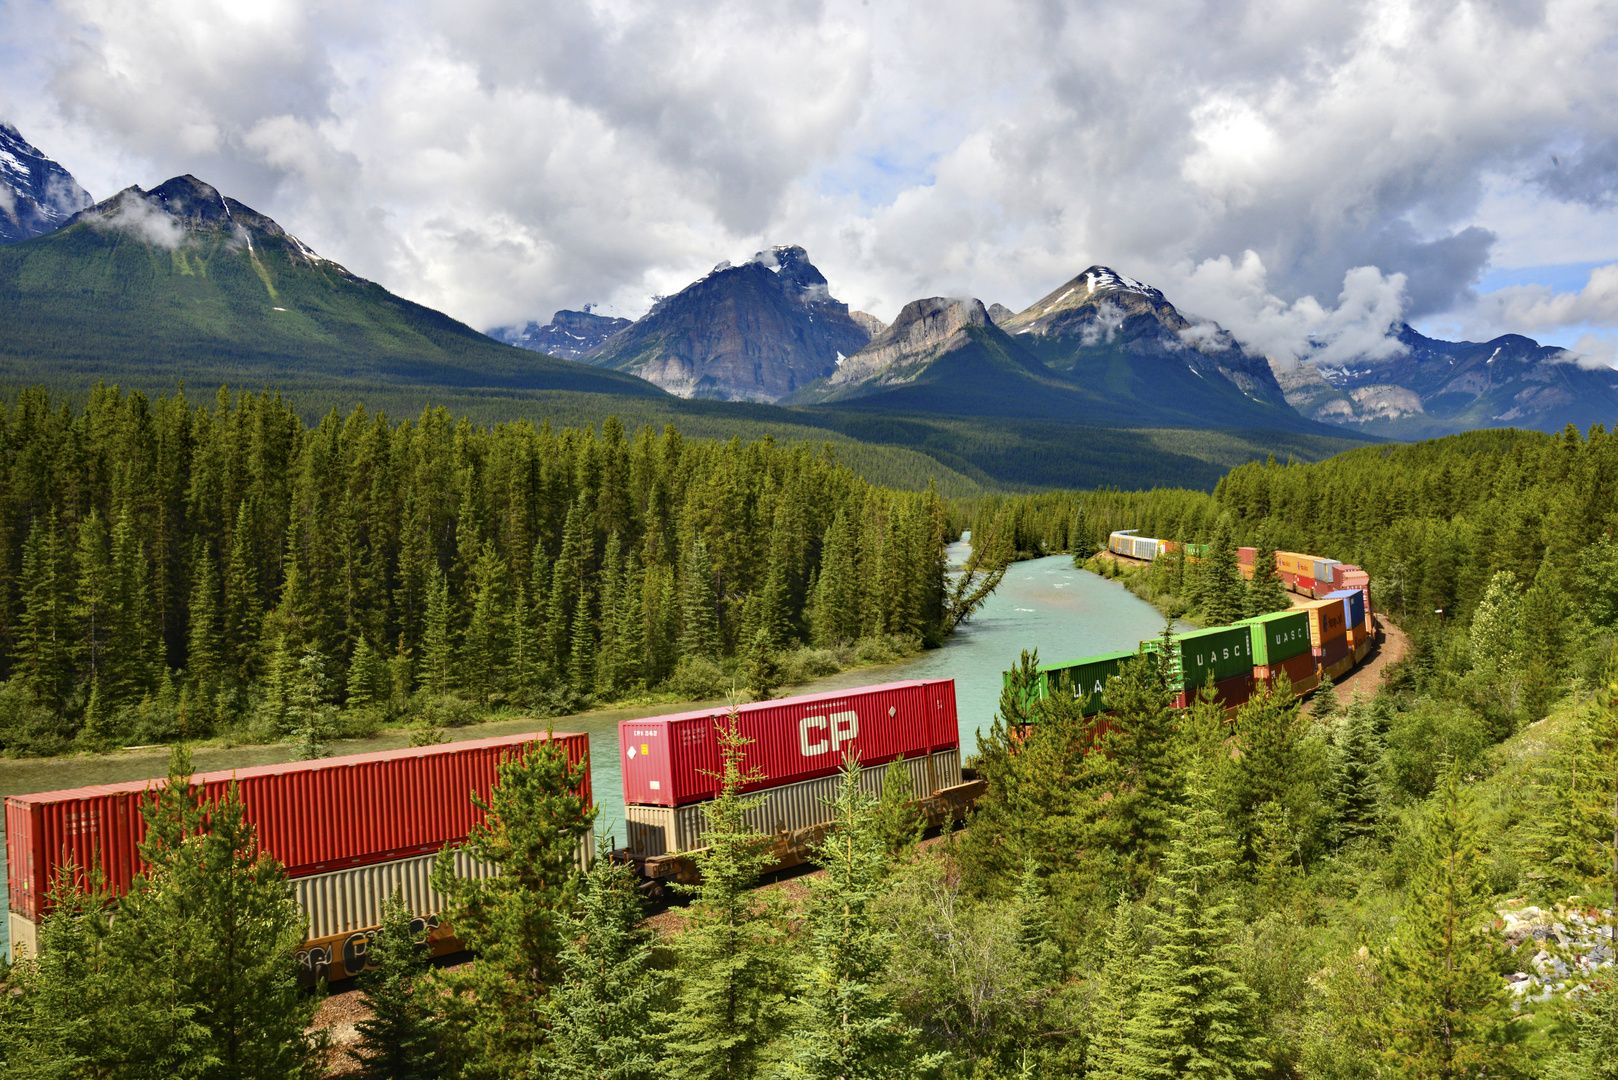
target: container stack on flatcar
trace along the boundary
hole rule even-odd
[[[577,793],[591,805],[588,735],[532,733],[448,744],[199,774],[192,781],[205,803],[218,805],[233,782],[261,850],[285,866],[293,893],[309,920],[308,939],[296,955],[305,982],[346,977],[362,969],[369,935],[381,922],[381,902],[396,889],[426,929],[437,954],[460,948],[451,928],[438,922],[444,899],[427,881],[439,849],[461,843],[482,816],[470,799],[489,800],[500,763],[549,738],[560,743],[581,777]],[[48,911],[47,898],[66,867],[99,868],[105,890],[121,896],[144,867],[137,850],[145,835],[143,807],[167,781],[151,780],[14,796],[5,799],[11,941],[37,951],[39,922]],[[457,852],[456,869],[464,877],[490,877],[495,869]],[[582,861],[594,847],[588,835],[579,847]]]
[[[1308,599],[1287,611],[1241,620],[1231,626],[1209,628],[1173,635],[1176,655],[1171,670],[1176,707],[1187,707],[1203,686],[1212,685],[1215,700],[1230,713],[1284,673],[1295,695],[1315,690],[1323,676],[1336,679],[1365,659],[1376,635],[1367,574],[1361,567],[1304,553],[1276,551],[1277,574],[1286,589]],[[1084,699],[1086,716],[1107,712],[1107,683],[1135,652],[1110,653],[1040,666],[1037,695],[1048,697],[1059,675],[1075,696]],[[1181,544],[1138,536],[1138,530],[1119,530],[1109,534],[1108,550],[1117,555],[1140,560],[1179,556],[1194,562],[1206,557],[1207,545]],[[1236,551],[1239,573],[1249,581],[1254,577],[1258,549],[1240,546]],[[1139,653],[1154,653],[1162,646],[1155,640],[1140,643]]]
[[[785,866],[800,861],[807,845],[830,820],[839,771],[850,754],[861,763],[861,789],[880,797],[887,766],[902,757],[916,798],[932,809],[960,804],[963,787],[954,681],[926,679],[739,705],[736,711],[739,731],[746,740],[740,769],[756,778],[743,788],[757,800],[746,816],[751,828],[777,839],[776,865]],[[707,810],[719,792],[721,761],[719,738],[726,710],[709,709],[619,723],[620,761],[624,790],[627,844],[620,854],[636,864],[650,884],[665,878],[688,879],[693,867],[684,857],[703,847]]]

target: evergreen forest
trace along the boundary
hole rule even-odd
[[[1211,493],[1098,491],[999,496],[949,510],[930,496],[869,490],[809,453],[730,444],[682,448],[670,433],[622,438],[573,433],[568,479],[595,460],[595,484],[560,485],[559,553],[585,490],[599,514],[610,446],[621,445],[633,478],[640,455],[708,455],[682,488],[681,510],[732,461],[766,493],[816,478],[840,494],[820,506],[758,515],[751,589],[713,583],[712,655],[731,655],[778,610],[786,641],[872,633],[927,635],[964,602],[935,561],[931,607],[909,625],[826,588],[836,560],[865,558],[870,513],[851,527],[852,498],[934,538],[916,548],[934,559],[954,513],[971,526],[981,566],[1060,552],[1089,567],[1115,527],[1209,546],[1202,557],[1123,572],[1158,603],[1210,624],[1276,602],[1272,582],[1240,580],[1234,547],[1304,551],[1365,566],[1386,634],[1409,645],[1373,685],[1322,686],[1301,702],[1282,681],[1229,714],[1205,696],[1175,708],[1172,625],[1108,686],[1109,714],[1088,718],[1071,692],[1038,697],[1038,655],[1008,656],[1004,694],[971,764],[985,790],[961,828],[925,838],[899,767],[872,797],[848,761],[810,876],[760,887],[773,839],[748,830],[740,725],[721,724],[721,794],[709,807],[700,878],[653,920],[629,868],[600,851],[587,872],[572,861],[591,820],[560,752],[545,746],[507,765],[469,849],[502,869],[488,880],[457,880],[443,856],[434,883],[477,959],[453,968],[428,966],[405,911],[391,909],[361,981],[369,1015],[342,1047],[310,1022],[316,1000],[290,992],[296,912],[228,804],[204,821],[184,794],[189,762],[176,750],[169,796],[149,809],[150,871],[117,907],[65,897],[41,928],[43,955],[10,968],[0,1000],[0,1054],[13,1077],[231,1076],[782,1078],[1375,1080],[1486,1077],[1610,1080],[1618,1076],[1618,653],[1613,558],[1618,454],[1609,434],[1478,432],[1409,446],[1365,448],[1321,463],[1238,466]],[[302,622],[261,615],[264,671],[295,646],[355,666],[338,618]],[[802,511],[821,539],[779,608],[765,600],[781,515]],[[651,495],[630,497],[617,550],[643,579],[658,562]],[[479,597],[477,561],[462,557],[458,526],[441,539],[430,595]],[[475,551],[502,561],[501,519],[476,501],[489,481],[447,488],[479,530]],[[279,611],[317,576],[291,543],[274,596]],[[669,540],[678,597],[682,559],[725,559],[718,536]],[[329,421],[337,448],[345,425],[420,438],[421,426]],[[311,529],[301,498],[288,497],[287,535]],[[598,676],[609,638],[597,622],[590,638]],[[494,446],[502,436],[465,431],[469,444]],[[492,449],[469,472],[496,475]],[[432,655],[427,630],[403,647]],[[615,531],[595,529],[603,561]],[[471,593],[448,592],[458,566]],[[301,492],[308,465],[286,478]]]
[[[22,392],[0,423],[0,753],[40,754],[226,735],[239,741],[297,740],[312,754],[334,738],[405,720],[434,730],[503,706],[543,716],[628,697],[681,700],[777,685],[938,644],[966,612],[945,589],[944,544],[953,537],[946,504],[935,491],[895,491],[865,484],[827,448],[685,439],[671,427],[628,432],[612,417],[597,429],[511,423],[479,428],[438,408],[404,423],[360,409],[307,426],[279,395],[219,392],[212,405],[100,387],[77,409],[54,405],[44,391]]]

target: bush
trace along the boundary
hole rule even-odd
[[[434,725],[445,728],[462,727],[482,722],[485,718],[485,710],[475,702],[452,695],[442,695],[434,697],[419,693],[411,702],[411,719],[420,721],[425,713]]]
[[[706,699],[719,697],[730,690],[734,681],[718,663],[703,657],[686,657],[681,660],[669,681],[670,688],[683,697],[693,699]]]
[[[1479,772],[1492,741],[1483,721],[1468,710],[1450,703],[1424,698],[1415,701],[1407,709],[1392,712],[1384,739],[1386,750],[1384,758],[1390,790],[1406,800],[1423,800],[1432,791],[1446,759],[1452,759],[1466,776]]]
[[[13,756],[44,756],[62,753],[68,750],[76,733],[76,726],[64,716],[39,704],[20,678],[0,684],[0,751]]]
[[[574,714],[592,707],[595,701],[592,695],[584,694],[565,682],[560,682],[530,695],[527,703],[533,715],[540,717],[548,717]]]

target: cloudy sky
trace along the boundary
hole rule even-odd
[[[1271,357],[1375,351],[1397,318],[1449,338],[1520,332],[1611,363],[1618,340],[1618,5],[1609,0],[1264,0],[1045,2],[503,0],[0,0],[0,112],[99,197],[189,171],[275,218],[318,251],[404,295],[486,328],[592,302],[630,316],[724,260],[738,261],[769,243],[802,243],[841,299],[886,319],[918,295],[972,295],[1020,309],[1094,262],[1158,284],[1181,308],[1216,319]]]

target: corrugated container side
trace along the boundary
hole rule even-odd
[[[1195,693],[1211,676],[1215,683],[1238,676],[1248,677],[1253,666],[1253,654],[1250,630],[1245,626],[1224,626],[1190,632],[1175,636],[1179,644],[1184,690]]]
[[[1340,589],[1326,595],[1325,599],[1341,599],[1345,606],[1345,620],[1348,627],[1361,627],[1365,622],[1365,600],[1364,593],[1357,589]]]
[[[1317,582],[1312,577],[1301,574],[1297,574],[1294,579],[1293,586],[1294,590],[1302,594],[1313,596],[1317,587]]]
[[[1158,549],[1158,540],[1151,538],[1144,538],[1136,540],[1136,557],[1148,561],[1155,559]]]
[[[1070,682],[1074,695],[1087,698],[1083,713],[1088,716],[1106,709],[1105,689],[1108,680],[1117,675],[1122,664],[1138,654],[1133,651],[1121,651],[1061,663],[1042,665],[1040,669],[1040,695],[1048,695],[1050,681],[1060,675],[1066,675]]]
[[[1332,582],[1332,568],[1340,564],[1336,560],[1316,558],[1312,560],[1312,566],[1311,575],[1317,582],[1328,583]]]
[[[1256,560],[1256,547],[1239,547],[1237,550],[1239,565],[1252,567]]]
[[[1277,665],[1270,665],[1255,669],[1255,677],[1262,681],[1272,681],[1281,673],[1285,673],[1289,681],[1295,685],[1299,684],[1312,677],[1318,668],[1312,649],[1306,646],[1303,652],[1284,661]]]
[[[1347,657],[1351,652],[1346,633],[1341,633],[1326,641],[1323,646],[1312,649],[1318,667],[1327,668]]]
[[[1310,647],[1308,616],[1303,611],[1293,610],[1273,613],[1246,620],[1252,638],[1254,666],[1259,667],[1279,664],[1301,653],[1307,653]]]
[[[201,774],[192,779],[207,804],[218,804],[234,781],[261,849],[280,861],[291,877],[422,854],[460,840],[481,816],[470,803],[472,793],[487,801],[502,760],[547,737],[544,732]],[[70,861],[82,868],[97,863],[108,891],[120,896],[142,868],[137,851],[146,827],[140,808],[167,781],[153,780],[7,797],[8,833],[14,818],[27,820],[26,848],[34,853],[24,866],[9,859],[11,908],[37,921],[57,867]],[[589,802],[588,735],[556,733],[571,762],[584,765],[580,793]]]
[[[829,821],[835,815],[832,807],[841,783],[841,775],[833,774],[757,792],[754,805],[745,812],[744,821],[756,832],[771,835],[803,829]],[[706,814],[711,800],[676,807],[637,805],[625,806],[627,847],[632,855],[646,859],[701,848],[701,838],[709,827]],[[909,758],[904,761],[917,799],[962,782],[959,751],[951,749],[922,758]],[[860,778],[860,789],[877,798],[881,796],[887,765],[863,767]]]
[[[1280,570],[1278,576],[1286,588],[1291,589],[1295,586],[1297,578],[1296,574],[1290,571]]]
[[[1215,684],[1215,700],[1225,708],[1237,707],[1247,702],[1252,692],[1253,681],[1250,674],[1226,679]]]
[[[1346,630],[1346,612],[1342,600],[1316,600],[1303,605],[1302,609],[1309,615],[1311,646],[1318,649],[1324,643],[1343,636]]]
[[[744,751],[743,770],[763,776],[747,790],[758,790],[836,772],[851,749],[865,764],[882,764],[901,755],[913,757],[960,745],[953,680],[920,680],[746,704],[738,709],[740,729],[749,742]],[[713,797],[717,792],[720,763],[717,734],[722,711],[704,710],[619,723],[620,760],[625,802],[646,805],[680,805]]]

